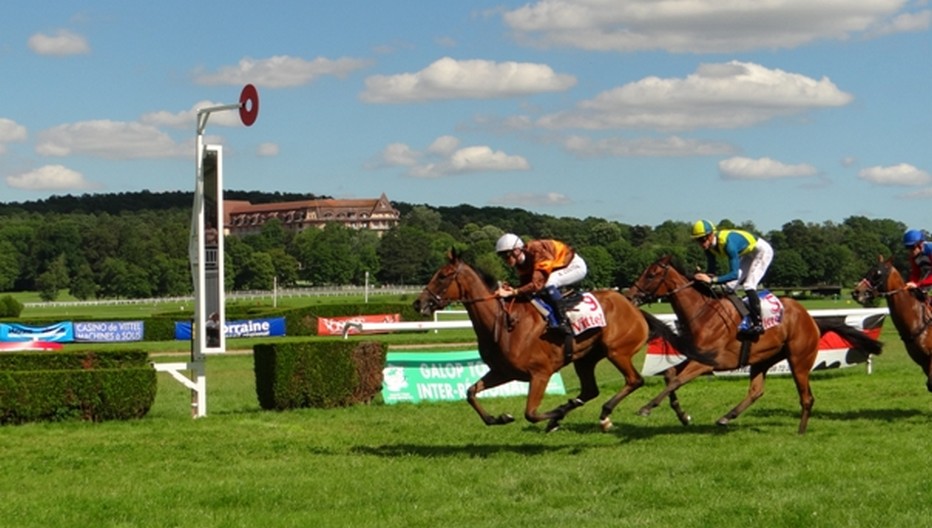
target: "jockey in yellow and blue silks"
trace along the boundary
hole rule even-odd
[[[708,282],[712,284],[722,284],[732,292],[740,286],[747,295],[750,314],[750,326],[747,332],[758,335],[764,331],[761,320],[761,309],[757,289],[773,258],[773,250],[767,241],[743,230],[731,229],[717,230],[715,226],[706,220],[699,220],[693,225],[692,236],[705,250],[707,259],[707,273],[697,273],[694,280]],[[727,273],[716,276],[717,262],[719,256],[727,258],[729,268]]]

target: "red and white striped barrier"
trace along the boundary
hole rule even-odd
[[[849,367],[866,362],[869,372],[871,367],[871,355],[853,347],[849,342],[834,332],[830,332],[820,338],[818,355],[813,370]],[[889,311],[885,308],[866,309],[810,310],[809,313],[815,318],[843,318],[845,323],[864,332],[874,338],[878,338]],[[686,359],[664,340],[659,338],[649,341],[641,374],[646,376],[660,374],[668,368],[677,365]],[[771,374],[790,374],[789,367],[785,360],[773,366],[767,373]],[[716,375],[746,375],[749,371],[749,366],[736,370],[717,372]],[[675,329],[676,317],[670,313],[656,316]]]

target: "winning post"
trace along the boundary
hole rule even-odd
[[[203,134],[211,112],[238,109],[244,126],[252,126],[258,115],[258,92],[251,83],[243,88],[239,103],[199,109],[197,113],[196,156],[196,177],[189,245],[189,258],[193,282],[195,304],[194,317],[191,329],[192,341],[191,360],[184,363],[153,363],[156,370],[167,372],[192,391],[192,417],[202,417],[207,415],[205,355],[225,352],[226,346],[225,331],[224,242],[223,178],[222,145],[204,145]],[[183,370],[190,371],[190,378],[183,374]]]

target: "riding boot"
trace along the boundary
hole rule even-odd
[[[558,287],[550,285],[545,287],[542,291],[542,296],[548,303],[552,310],[553,317],[548,318],[548,324],[550,329],[559,329],[566,333],[571,333],[572,329],[566,315],[562,300],[562,295]]]
[[[746,289],[745,292],[747,296],[749,311],[749,324],[747,332],[750,334],[758,335],[764,333],[762,322],[760,300],[756,290],[752,289]]]

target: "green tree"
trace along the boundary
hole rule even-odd
[[[39,275],[36,280],[36,287],[42,300],[48,302],[53,301],[57,299],[60,291],[68,286],[70,280],[64,254],[60,256],[51,262],[47,270]]]

